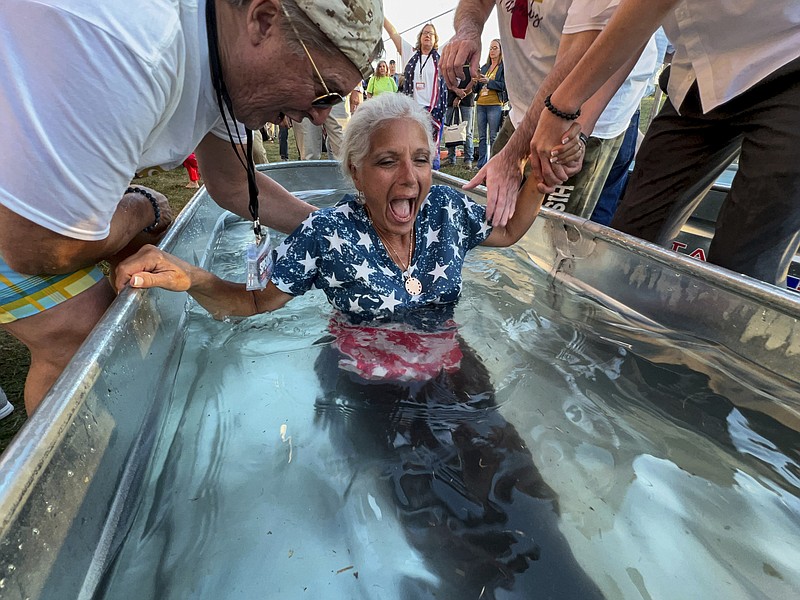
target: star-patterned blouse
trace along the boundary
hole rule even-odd
[[[405,289],[402,271],[392,260],[374,228],[363,206],[351,195],[345,196],[337,205],[314,212],[277,247],[272,281],[281,291],[293,295],[301,295],[313,287],[323,290],[333,307],[344,313],[355,323],[376,319],[394,320],[400,314],[427,306],[456,303],[461,290],[461,270],[466,252],[483,242],[492,230],[485,218],[485,208],[449,186],[432,186],[415,220],[416,243],[410,267],[411,275],[420,280],[423,290],[419,296],[412,296]]]

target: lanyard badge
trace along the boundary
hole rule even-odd
[[[247,291],[262,290],[266,287],[273,270],[272,246],[269,233],[261,228],[257,220],[254,225],[257,233],[255,241],[247,244],[245,256],[246,262],[246,287]]]

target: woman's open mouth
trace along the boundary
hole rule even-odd
[[[413,220],[414,216],[413,205],[415,198],[402,198],[400,199],[394,199],[389,201],[389,208],[392,215],[398,222],[405,223]]]

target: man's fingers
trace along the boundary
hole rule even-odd
[[[559,164],[552,164],[553,177],[554,178],[547,182],[553,185],[557,185],[566,181],[568,177],[563,165]]]
[[[531,170],[531,176],[535,178],[538,182],[543,182],[543,173],[538,154],[532,153],[530,156],[529,163]]]
[[[463,189],[468,190],[474,189],[476,187],[483,184],[486,178],[487,165],[481,168],[471,180],[462,186]]]
[[[543,194],[550,194],[554,192],[555,191],[555,187],[553,186],[549,186],[543,183],[539,182],[538,184],[537,182],[537,190]]]

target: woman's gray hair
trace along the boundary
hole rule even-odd
[[[432,121],[429,113],[411,97],[398,93],[384,93],[362,103],[354,113],[346,128],[340,151],[340,168],[347,179],[352,180],[351,167],[359,168],[370,150],[372,135],[388,121],[396,119],[406,119],[422,128],[429,144],[431,162],[437,149],[432,136]]]

